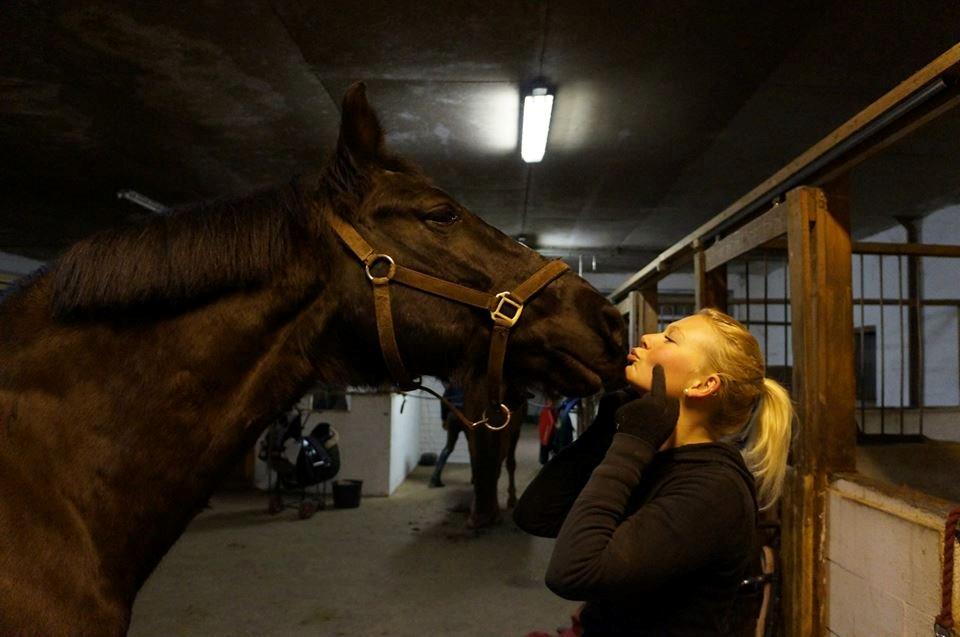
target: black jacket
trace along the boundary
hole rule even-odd
[[[641,439],[613,431],[612,413],[601,414],[586,433],[547,464],[525,491],[513,513],[517,525],[534,535],[558,538],[546,577],[547,586],[561,597],[588,602],[581,615],[586,637],[638,635],[701,636],[733,634],[732,609],[738,586],[758,558],[756,522],[757,510],[754,480],[736,447],[723,442],[688,445],[658,453]]]

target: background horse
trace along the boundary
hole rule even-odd
[[[270,421],[316,383],[378,385],[389,379],[377,335],[370,284],[361,266],[330,230],[334,216],[351,224],[373,245],[407,266],[481,290],[507,290],[546,262],[541,256],[497,231],[432,184],[420,171],[385,150],[380,126],[361,85],[353,85],[344,97],[339,141],[332,160],[315,173],[268,192],[179,210],[94,236],[75,245],[47,269],[27,279],[0,303],[0,608],[0,634],[125,634],[135,593],[226,473]],[[616,309],[583,280],[567,272],[534,297],[510,337],[505,377],[511,385],[547,384],[571,395],[591,394],[619,374],[625,347],[622,321]],[[464,386],[481,383],[491,331],[490,314],[398,285],[391,300],[399,350],[410,372],[457,379]]]
[[[467,523],[468,528],[481,528],[499,523],[502,518],[498,493],[498,481],[505,463],[507,468],[508,486],[506,506],[509,509],[516,505],[517,498],[515,481],[516,461],[516,449],[524,420],[528,411],[526,391],[511,387],[506,391],[505,402],[513,412],[511,419],[505,428],[493,431],[482,427],[468,429],[466,433],[469,447],[474,494]],[[464,411],[468,418],[477,419],[486,405],[486,388],[475,385],[466,390]]]

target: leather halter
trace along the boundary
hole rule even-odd
[[[401,391],[422,389],[442,399],[466,426],[475,427],[481,424],[492,430],[503,429],[510,422],[511,411],[502,401],[502,385],[503,367],[510,330],[520,318],[526,302],[570,268],[560,260],[550,261],[514,289],[493,294],[467,287],[399,265],[390,255],[376,252],[361,236],[353,226],[334,214],[331,218],[331,226],[343,242],[365,267],[365,272],[373,287],[378,336],[388,370]],[[489,312],[493,325],[487,370],[487,405],[500,411],[497,415],[488,417],[486,407],[480,420],[472,423],[463,413],[434,391],[414,380],[407,371],[401,359],[393,325],[389,288],[392,281],[405,286]],[[387,267],[386,274],[376,275],[372,269]]]

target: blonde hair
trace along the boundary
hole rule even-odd
[[[721,381],[717,394],[717,407],[711,422],[712,432],[719,437],[746,436],[742,453],[745,463],[755,478],[760,509],[764,510],[773,506],[781,495],[791,437],[794,410],[788,391],[776,381],[765,377],[765,363],[758,342],[745,326],[730,316],[713,308],[705,308],[696,314],[705,317],[720,336],[716,346],[705,352],[707,366],[720,377]]]

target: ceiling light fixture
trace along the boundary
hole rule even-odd
[[[528,163],[540,162],[544,156],[549,131],[554,95],[550,88],[541,83],[536,83],[524,97],[521,134],[521,155],[523,160]]]

